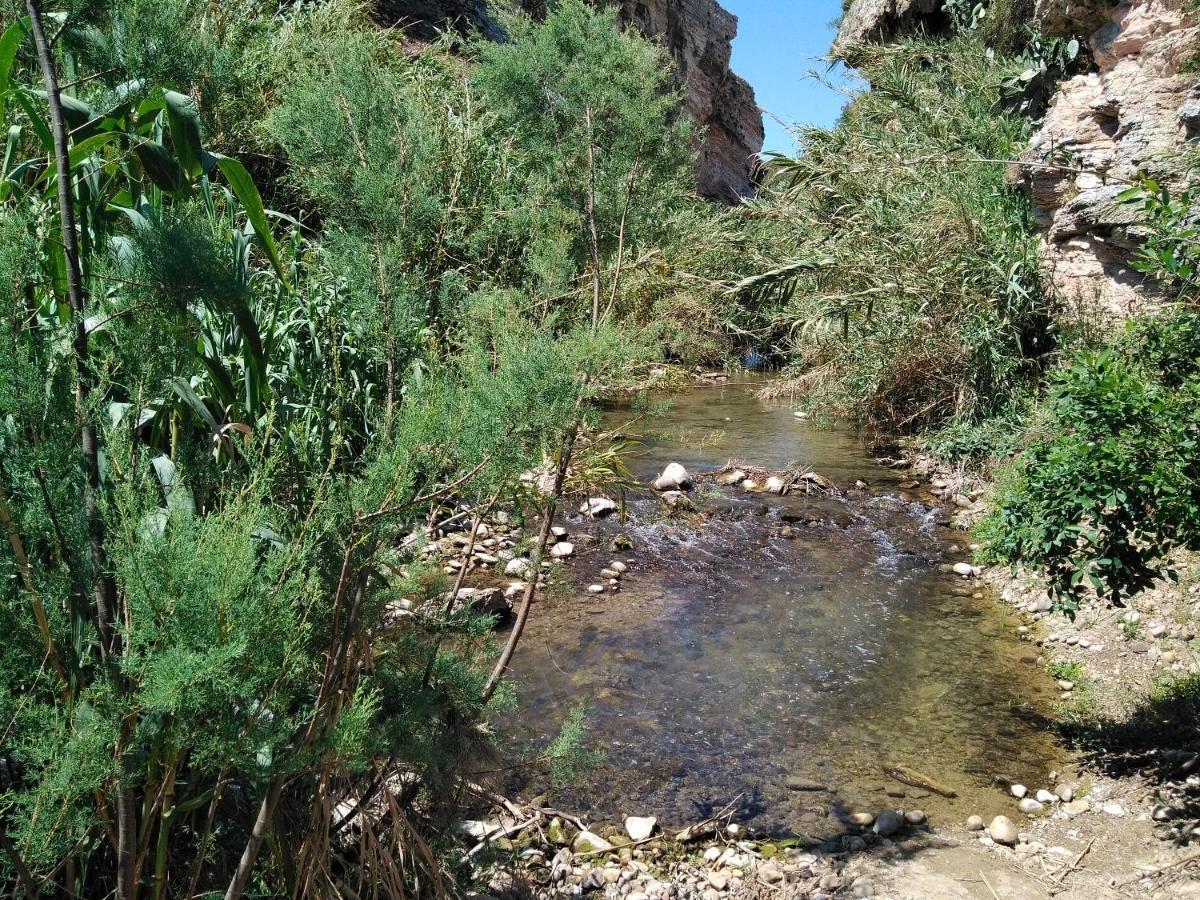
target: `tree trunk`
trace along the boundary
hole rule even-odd
[[[99,458],[96,431],[89,418],[89,407],[92,385],[80,255],[73,200],[68,140],[55,64],[43,27],[40,0],[26,0],[35,45],[46,88],[57,173],[57,191],[64,252],[67,267],[68,299],[74,326],[73,348],[76,371],[76,409],[85,473],[84,501],[93,571],[97,624],[100,634],[100,650],[105,659],[113,652],[117,637],[112,625],[116,619],[116,590],[110,574],[105,547],[105,527],[99,511],[97,496],[100,490]]]
[[[591,325],[593,334],[598,330],[600,320],[602,287],[601,278],[601,262],[596,207],[597,181],[595,146],[591,111],[589,106],[585,111],[585,118],[588,136],[587,156],[588,160],[588,190],[586,204],[586,211],[589,229],[590,245],[590,252],[592,263],[592,294]]]
[[[46,89],[56,168],[59,214],[67,273],[68,301],[72,314],[74,332],[73,341],[76,375],[76,414],[85,471],[84,496],[101,656],[120,691],[120,676],[116,664],[119,638],[113,624],[117,618],[116,587],[110,573],[105,546],[105,526],[99,510],[98,497],[101,488],[97,435],[90,418],[92,382],[81,262],[74,207],[68,140],[53,52],[44,32],[40,0],[25,0],[32,34]],[[136,820],[132,791],[121,788],[117,795],[117,900],[132,900],[138,891],[135,876]]]

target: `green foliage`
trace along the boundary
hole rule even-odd
[[[1141,324],[1119,346],[1081,354],[1053,373],[1048,403],[1034,431],[1039,436],[1003,477],[993,512],[982,531],[993,557],[1046,569],[1061,607],[1072,615],[1089,587],[1115,605],[1164,576],[1173,577],[1168,561],[1173,548],[1200,548],[1200,472],[1196,448],[1200,430],[1196,403],[1200,382],[1194,376],[1199,351],[1195,313],[1183,312]]]
[[[1075,661],[1060,660],[1051,663],[1047,669],[1049,675],[1056,680],[1066,680],[1078,684],[1084,683],[1086,676],[1086,669],[1083,664]]]
[[[550,765],[551,776],[556,785],[566,785],[576,780],[604,761],[604,751],[586,748],[587,722],[591,710],[589,701],[581,701],[572,708],[564,721],[559,734],[549,746],[546,755]]]
[[[1148,233],[1132,263],[1136,269],[1154,278],[1180,299],[1193,299],[1200,288],[1200,188],[1191,185],[1175,193],[1165,184],[1144,175],[1138,183],[1118,196],[1117,201],[1134,207]]]
[[[648,321],[660,244],[678,250],[686,230],[708,221],[686,194],[687,144],[660,51],[571,3],[541,26],[521,25],[501,54],[482,47],[474,76],[441,45],[410,57],[347,4],[78,2],[46,14],[67,93],[69,209],[61,209],[48,107],[23,25],[11,25],[0,40],[0,112],[8,137],[0,183],[0,517],[10,538],[0,559],[0,613],[9,629],[0,656],[0,706],[4,711],[0,827],[49,894],[175,897],[226,891],[262,808],[270,821],[270,850],[258,858],[251,887],[261,895],[386,890],[441,893],[437,859],[423,838],[452,813],[464,763],[480,750],[497,701],[483,698],[495,654],[489,618],[445,608],[442,582],[403,538],[448,510],[494,497],[513,508],[531,500],[518,475],[561,453],[603,391],[625,386],[659,346]],[[554,105],[514,108],[488,85],[519,87],[526,59],[525,103],[564,66],[574,103],[595,96],[590,140]],[[590,481],[623,478],[621,460],[601,446],[582,456],[578,475]],[[566,771],[583,763],[581,711],[552,750]],[[76,218],[81,291],[69,291],[63,212]],[[592,197],[602,265],[579,249]],[[585,282],[603,276],[603,316],[584,315]],[[262,140],[279,152],[269,165],[242,151]],[[16,884],[9,854],[0,857],[0,886]],[[561,148],[549,136],[570,121],[575,132]]]
[[[854,49],[850,59],[872,88],[855,99],[834,131],[807,129],[800,133],[802,153],[794,159],[778,158],[771,163],[771,195],[797,235],[790,261],[742,285],[768,305],[776,327],[787,336],[802,388],[819,395],[830,409],[889,431],[916,431],[955,422],[972,424],[999,415],[1037,379],[1045,355],[1053,348],[1052,305],[1043,288],[1036,238],[1026,199],[1006,183],[1003,164],[1024,146],[1029,127],[1021,117],[997,112],[1002,83],[1016,68],[987,53],[978,36],[970,32],[947,42],[913,40]]]

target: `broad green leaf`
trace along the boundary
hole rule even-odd
[[[101,132],[85,139],[71,146],[68,152],[70,169],[72,172],[85,160],[94,154],[105,145],[122,136],[120,132]],[[41,179],[50,184],[53,184],[57,171],[57,162],[53,159]]]
[[[203,171],[201,133],[199,111],[194,101],[186,95],[172,91],[164,91],[169,128],[175,156],[186,173],[193,179],[199,177]]]
[[[239,160],[219,154],[214,154],[217,165],[245,210],[247,217],[257,236],[261,245],[283,285],[288,286],[288,280],[273,236],[270,229],[261,197],[249,173]]]
[[[54,151],[53,137],[50,131],[46,114],[34,104],[32,95],[27,91],[23,89],[15,92],[14,95],[18,103],[26,114],[43,148],[48,156],[52,156]]]
[[[17,20],[6,29],[0,37],[0,124],[4,121],[6,100],[10,87],[11,70],[15,60],[16,54],[28,31],[28,18],[24,17]]]
[[[186,174],[172,154],[160,143],[148,140],[135,145],[135,152],[146,174],[157,187],[170,193],[177,193],[188,185]]]

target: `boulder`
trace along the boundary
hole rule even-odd
[[[654,832],[657,825],[657,818],[653,817],[643,817],[631,816],[626,818],[624,824],[626,832],[632,841],[642,841],[648,839]]]
[[[596,497],[587,499],[580,507],[580,513],[595,518],[602,518],[608,516],[617,511],[618,505],[615,501],[604,497]]]
[[[677,491],[689,487],[692,483],[690,474],[682,465],[674,462],[668,464],[664,471],[654,483],[655,490],[662,491]]]
[[[987,829],[988,834],[996,843],[1011,847],[1016,845],[1019,839],[1019,835],[1015,825],[1006,817],[1001,815],[994,818]]]

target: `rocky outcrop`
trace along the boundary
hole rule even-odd
[[[754,193],[752,172],[756,155],[761,151],[764,140],[763,120],[752,87],[731,69],[732,42],[737,33],[738,19],[714,0],[621,0],[621,19],[662,44],[674,58],[683,87],[685,105],[693,120],[708,132],[701,148],[697,179],[700,192],[709,198],[731,203]]]
[[[662,44],[675,61],[682,87],[685,106],[693,121],[706,132],[698,163],[697,182],[701,195],[731,204],[754,193],[754,162],[764,143],[763,120],[751,86],[731,70],[732,42],[737,32],[737,19],[715,0],[620,0],[619,9],[621,21]],[[427,39],[448,26],[480,31],[498,40],[503,34],[489,14],[486,0],[381,0],[376,11],[381,21],[403,24],[413,35]],[[540,12],[540,0],[522,0],[533,13]]]
[[[1131,256],[1143,239],[1136,226],[1137,210],[1115,199],[1140,172],[1169,182],[1181,174],[1180,155],[1186,142],[1200,133],[1200,92],[1195,75],[1180,71],[1200,45],[1200,31],[1186,15],[1179,0],[1140,0],[1111,8],[1111,4],[1076,5],[1072,14],[1084,17],[1064,22],[1067,29],[1095,22],[1096,6],[1109,6],[1107,20],[1091,35],[1090,44],[1098,70],[1063,82],[1026,155],[1020,178],[1029,190],[1038,220],[1046,229],[1045,256],[1057,286],[1068,300],[1090,302],[1098,299],[1109,312],[1127,315],[1138,310],[1154,291],[1130,265]],[[1041,2],[1044,14],[1067,5],[1063,0],[1053,3]]]
[[[944,0],[852,0],[843,15],[833,47],[834,56],[866,43],[890,40],[898,34],[928,30],[939,31],[945,27]]]

